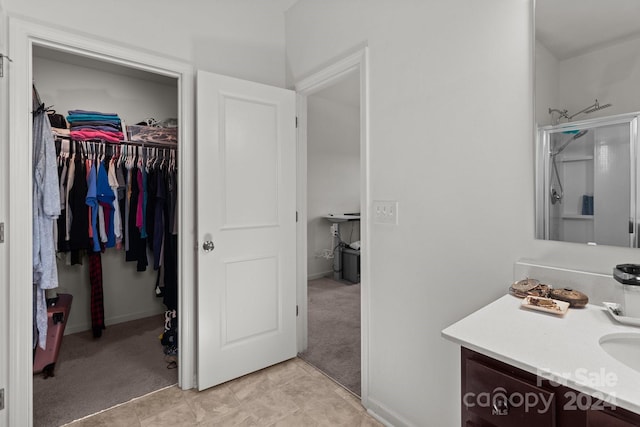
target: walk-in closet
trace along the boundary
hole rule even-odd
[[[178,382],[177,324],[178,320],[177,246],[178,214],[177,203],[179,188],[177,169],[179,150],[176,134],[179,92],[177,79],[99,59],[34,45],[32,63],[34,88],[39,100],[33,114],[53,115],[59,122],[49,121],[56,148],[56,162],[61,213],[54,226],[55,268],[59,287],[41,291],[49,306],[58,295],[72,295],[71,309],[65,319],[64,335],[55,367],[46,372],[33,373],[33,410],[35,426],[60,425]],[[68,200],[69,187],[74,188],[80,174],[91,188],[91,166],[96,169],[98,199],[93,212],[98,218],[96,223],[84,214],[73,216]],[[91,123],[91,115],[118,117],[122,136],[112,140],[97,128],[101,125],[92,123],[83,131],[74,126],[79,111]],[[69,245],[69,225],[73,220],[89,226],[90,246]],[[100,200],[100,188],[106,183],[113,190],[111,202]],[[37,303],[39,292],[34,290],[34,325],[39,325]],[[72,163],[75,170],[75,181],[69,180]]]

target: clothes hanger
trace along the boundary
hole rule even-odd
[[[176,153],[175,149],[171,149],[170,152],[170,171],[174,173],[176,165],[176,161],[175,157]]]
[[[138,149],[136,150],[138,155],[137,166],[141,170],[144,164],[144,151],[141,149],[144,147],[135,147]]]

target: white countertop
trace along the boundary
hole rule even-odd
[[[620,407],[640,414],[640,373],[621,363],[605,352],[599,345],[599,340],[602,336],[613,333],[635,333],[640,335],[640,328],[620,324],[612,319],[604,307],[589,305],[581,309],[570,308],[563,317],[520,307],[522,300],[510,295],[506,295],[443,330],[441,336],[462,346],[516,367],[598,398],[602,398]]]

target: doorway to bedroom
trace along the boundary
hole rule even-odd
[[[306,173],[307,299],[308,344],[306,350],[300,353],[300,357],[312,364],[357,396],[361,396],[361,309],[360,274],[361,234],[361,168],[360,75],[358,70],[353,70],[306,97]]]

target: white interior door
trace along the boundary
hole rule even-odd
[[[205,72],[197,72],[197,176],[198,280],[197,288],[198,330],[198,389],[204,389],[294,357],[296,353],[295,213],[296,173],[295,124],[295,94],[291,91]]]

